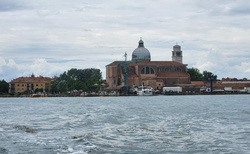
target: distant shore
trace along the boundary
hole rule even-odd
[[[0,98],[10,98],[10,97],[14,98],[18,98],[22,97],[20,98],[28,97],[35,98],[52,97],[111,97],[128,96],[138,96],[134,94],[121,95],[113,96],[107,96],[109,95],[105,96],[101,95],[89,96],[72,95],[62,94],[50,94],[47,96],[48,95],[44,96],[43,95],[39,96],[25,95],[14,96],[16,95],[0,95]],[[188,94],[184,93],[175,93],[171,94],[156,94],[151,96],[176,96],[193,95],[245,95],[250,94],[250,93],[186,93]]]

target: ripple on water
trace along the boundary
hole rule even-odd
[[[42,98],[32,99],[28,98],[16,99],[5,99],[0,103],[5,107],[0,109],[0,128],[0,153],[42,153],[52,154],[57,153],[63,154],[74,153],[249,153],[250,149],[250,135],[249,110],[249,95],[231,96],[173,96],[139,97],[94,98]],[[8,108],[12,112],[5,112]]]
[[[0,154],[8,154],[8,150],[2,147],[0,147]]]

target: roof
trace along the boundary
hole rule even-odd
[[[229,83],[230,82],[225,83],[221,81],[218,81],[214,83],[213,86],[214,87],[250,87],[250,83],[241,82],[235,83],[237,82],[233,82]],[[209,82],[205,85],[210,86],[210,82]]]
[[[204,85],[204,82],[202,81],[191,81],[191,84],[196,85]]]
[[[107,90],[119,90],[124,86],[118,86],[116,87],[108,87]]]
[[[120,63],[125,62],[123,61],[115,61],[105,66],[115,66],[119,64]]]
[[[135,49],[132,54],[132,60],[139,59],[150,59],[151,57],[150,53],[148,49],[144,47],[144,43],[141,39],[139,42],[138,48]]]
[[[157,76],[160,77],[189,77],[189,74],[188,73],[180,72],[157,72]]]
[[[156,61],[142,60],[144,61],[135,62],[127,61],[128,64],[126,64],[131,66],[136,65],[155,65],[162,66],[160,65],[164,66],[168,65],[177,66],[186,66],[186,64],[184,64],[174,61]],[[116,66],[120,63],[124,63],[126,61],[115,61],[111,63],[105,66]]]
[[[52,79],[48,77],[44,77],[40,76],[41,77],[20,77],[12,80],[10,83],[17,83],[24,82],[24,83],[28,82],[32,83],[33,81],[33,83],[36,82],[41,82],[39,83],[43,82],[47,82],[51,80],[52,80]]]

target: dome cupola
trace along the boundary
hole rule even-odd
[[[139,43],[138,48],[135,49],[132,54],[132,60],[141,59],[146,59],[144,60],[148,59],[150,60],[151,58],[149,50],[144,47],[144,43],[142,39],[139,41]]]

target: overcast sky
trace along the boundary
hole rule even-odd
[[[106,75],[106,65],[116,60],[124,60],[123,54],[127,52],[130,61],[133,50],[137,47],[141,36],[145,46],[151,52],[151,60],[156,61],[172,61],[171,54],[174,46],[177,42],[182,47],[183,55],[183,61],[189,68],[193,67],[198,68],[201,72],[205,70],[209,71],[217,75],[219,79],[224,77],[239,78],[250,78],[250,0],[177,0],[110,0],[106,1],[102,0],[0,0],[0,80],[4,79],[8,82],[15,78],[23,76],[30,76],[33,72],[36,76],[41,75],[51,77],[55,75],[59,76],[63,72],[73,68],[83,69],[88,68],[97,68],[101,69],[104,80]]]

